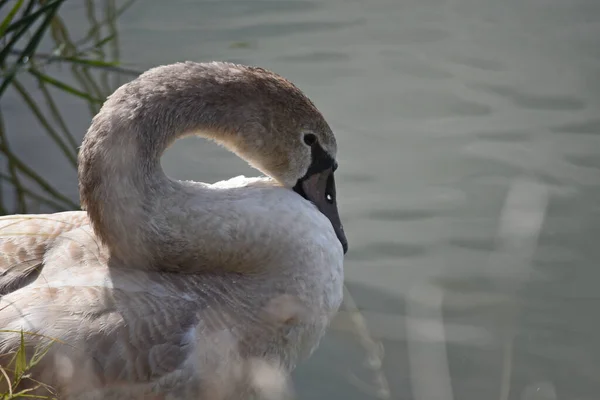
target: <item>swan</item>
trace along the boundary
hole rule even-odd
[[[20,344],[20,330],[24,330],[29,354],[51,341],[48,352],[32,370],[31,377],[49,385],[64,399],[215,399],[246,398],[257,393],[251,375],[266,366],[287,374],[314,351],[341,303],[343,286],[343,257],[349,247],[338,212],[334,176],[337,146],[333,132],[315,105],[290,81],[266,69],[221,62],[203,63],[183,62],[152,68],[116,90],[102,106],[85,135],[78,157],[79,192],[83,210],[42,215],[13,215],[0,218],[0,331],[0,366],[5,366]],[[160,164],[161,155],[176,139],[193,134],[220,143],[267,176],[252,178],[239,177],[214,184],[175,180],[165,175]]]

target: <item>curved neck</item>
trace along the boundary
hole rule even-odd
[[[120,88],[110,97],[94,120],[84,139],[79,156],[79,176],[81,204],[87,211],[96,234],[111,251],[112,256],[132,267],[149,268],[158,263],[164,268],[164,263],[184,252],[185,247],[180,232],[187,216],[182,205],[191,194],[183,191],[180,184],[166,177],[160,165],[160,158],[167,147],[180,137],[195,133],[224,144],[235,151],[243,131],[257,133],[257,126],[249,127],[241,107],[246,99],[233,98],[224,91],[205,83],[190,75],[188,79],[164,80],[138,79]]]

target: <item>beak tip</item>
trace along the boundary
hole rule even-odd
[[[334,229],[339,240],[342,246],[344,256],[347,252],[349,247],[347,238],[346,237],[343,227],[340,223],[338,229]]]
[[[342,246],[344,256],[348,251],[349,247],[348,242],[344,234],[340,237],[338,237]]]

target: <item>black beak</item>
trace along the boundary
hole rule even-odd
[[[336,189],[335,185],[333,167],[329,167],[319,172],[310,173],[299,180],[293,189],[303,197],[308,200],[314,203],[316,206],[331,222],[335,232],[343,248],[344,254],[348,252],[348,243],[339,215],[336,198]]]

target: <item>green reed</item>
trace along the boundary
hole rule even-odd
[[[22,398],[37,399],[57,399],[53,389],[47,385],[32,378],[30,374],[31,370],[37,365],[48,352],[56,340],[51,338],[47,338],[47,343],[35,347],[32,354],[28,355],[26,340],[26,336],[32,336],[41,337],[39,335],[24,331],[16,332],[12,331],[0,330],[0,333],[11,333],[20,334],[20,339],[19,346],[13,354],[4,354],[3,357],[11,359],[7,365],[0,365],[0,387],[6,387],[6,391],[0,394],[0,400],[10,400]],[[38,394],[34,394],[35,390]]]

